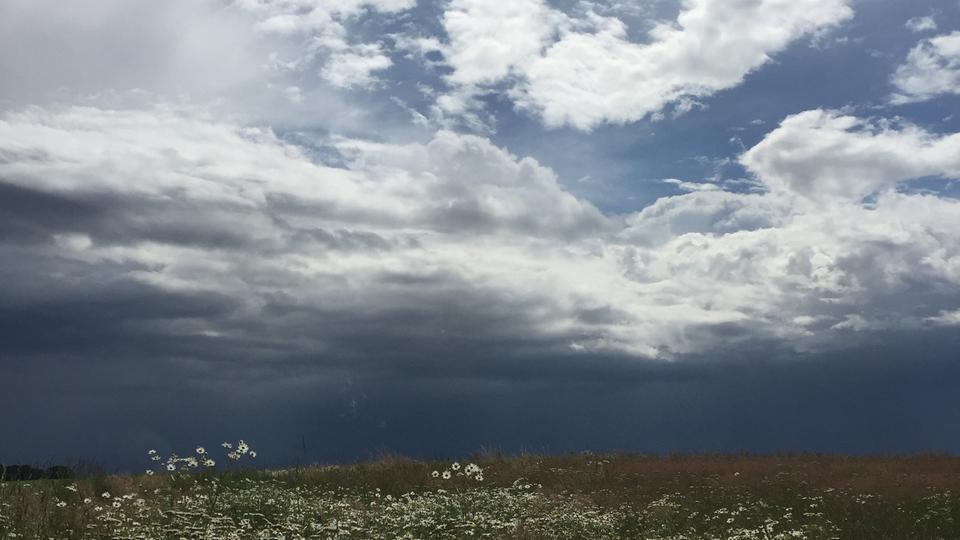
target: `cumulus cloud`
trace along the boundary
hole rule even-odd
[[[451,42],[444,54],[454,71],[449,78],[455,84],[470,86],[495,83],[510,75],[512,70],[521,69],[524,64],[539,56],[547,45],[564,17],[541,0],[522,0],[515,2],[493,2],[486,0],[454,0],[447,8],[443,17],[444,26]]]
[[[301,52],[282,64],[290,69],[302,70],[322,62],[320,76],[338,89],[367,88],[377,81],[372,73],[389,68],[393,63],[380,43],[354,42],[346,25],[367,13],[392,14],[405,11],[415,6],[415,0],[359,0],[337,1],[295,0],[236,0],[232,5],[242,10],[253,14],[259,19],[255,27],[263,33],[287,36],[298,36],[305,40]]]
[[[673,225],[662,212],[634,217],[625,236],[638,239],[626,253],[623,264],[628,276],[644,287],[647,298],[658,298],[662,315],[677,317],[660,329],[672,328],[674,342],[664,344],[674,350],[699,351],[706,343],[766,337],[786,341],[797,346],[842,346],[844,341],[832,332],[847,329],[908,329],[922,326],[922,313],[956,304],[960,299],[950,291],[958,284],[957,263],[960,246],[946,231],[958,224],[960,203],[932,197],[887,194],[872,209],[857,205],[766,215],[753,210],[747,227],[737,227],[737,212],[718,212],[719,204],[705,205],[703,199],[731,196],[718,193],[696,193],[674,202],[670,211],[683,226]],[[654,226],[664,230],[663,221],[677,228],[678,237],[663,233],[653,237],[643,235]],[[753,196],[757,206],[770,204],[772,195]]]
[[[424,143],[400,144],[336,137],[327,141],[342,167],[315,161],[300,147],[282,142],[269,130],[244,127],[176,106],[132,111],[67,106],[59,109],[31,108],[4,115],[0,123],[0,247],[4,260],[19,261],[4,268],[1,313],[38,314],[55,306],[65,315],[101,301],[95,314],[58,341],[75,349],[94,346],[80,337],[97,334],[126,352],[148,342],[167,356],[203,362],[238,355],[248,361],[284,358],[379,370],[398,358],[442,358],[449,368],[473,370],[490,355],[516,360],[526,354],[559,359],[595,353],[670,358],[770,341],[802,348],[834,348],[879,330],[921,328],[960,305],[960,202],[938,196],[900,193],[884,188],[919,171],[959,176],[951,159],[938,157],[955,139],[925,134],[913,125],[885,126],[827,111],[812,111],[789,118],[743,159],[769,191],[758,195],[703,190],[665,198],[627,217],[606,216],[564,190],[553,172],[532,159],[514,156],[484,138],[443,131]],[[884,171],[863,167],[864,156],[890,152],[892,143],[904,147],[894,171],[878,182],[861,179]],[[798,205],[794,199],[818,193],[832,204]],[[868,206],[856,199],[869,190],[880,190]],[[824,137],[839,151],[821,152]],[[460,350],[487,351],[465,359]],[[21,350],[37,350],[38,344],[20,343]]]
[[[430,343],[442,332],[441,343],[462,343],[483,328],[481,343],[535,341],[569,332],[581,303],[574,289],[564,292],[550,267],[581,258],[588,248],[562,243],[601,233],[611,222],[594,208],[563,191],[552,172],[529,158],[519,159],[480,138],[441,132],[429,143],[400,146],[344,139],[333,142],[350,164],[346,169],[312,163],[299,148],[283,144],[268,130],[239,128],[184,110],[122,111],[72,107],[55,111],[36,108],[5,115],[0,125],[0,173],[9,203],[37,207],[44,211],[5,211],[7,243],[4,258],[28,248],[30,274],[9,275],[4,292],[24,291],[13,282],[48,283],[70,266],[76,293],[129,284],[132,296],[228,299],[221,311],[204,315],[157,315],[151,333],[219,342],[225,351],[252,338],[281,353],[334,351],[341,355],[395,338]],[[38,295],[33,302],[56,301],[52,289],[27,287]],[[64,219],[58,208],[74,208],[75,219]],[[553,304],[564,305],[554,317]]]
[[[417,0],[344,0],[328,1],[306,0],[234,0],[233,5],[241,9],[257,14],[260,19],[258,26],[262,31],[287,34],[317,32],[321,33],[338,32],[342,27],[341,23],[345,19],[358,16],[368,10],[383,13],[395,13],[412,8]]]
[[[379,45],[367,45],[355,47],[353,52],[336,53],[331,56],[322,70],[322,77],[338,88],[368,87],[376,81],[372,73],[389,68],[392,64],[392,60],[387,56],[383,54]]]
[[[812,110],[788,117],[773,131],[741,157],[741,163],[760,178],[771,191],[797,194],[819,202],[844,201],[859,201],[868,196],[895,188],[901,182],[928,176],[960,177],[960,134],[936,136],[908,123],[897,124],[887,121],[870,121],[832,111]]]
[[[474,91],[474,87],[504,82],[510,86],[509,94],[519,106],[537,112],[548,126],[568,125],[585,130],[603,122],[624,123],[641,119],[674,104],[688,108],[693,100],[740,84],[746,75],[768,62],[772,56],[803,36],[833,27],[853,16],[847,0],[805,0],[801,1],[755,0],[734,3],[715,0],[691,0],[684,3],[676,21],[659,23],[649,33],[649,42],[639,43],[630,38],[624,21],[592,12],[581,18],[574,18],[547,6],[542,0],[506,3],[483,0],[462,0],[450,4],[444,19],[450,45],[444,53],[454,72],[448,79],[451,84]]]
[[[905,24],[907,29],[914,33],[920,33],[928,31],[933,31],[937,29],[937,24],[933,17],[929,16],[925,16],[923,17],[917,17],[909,19]]]
[[[896,90],[890,101],[896,104],[900,104],[923,101],[942,95],[960,94],[960,31],[923,40],[910,51],[905,62],[897,68],[892,78],[892,83]]]

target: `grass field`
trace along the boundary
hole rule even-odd
[[[820,456],[686,456],[578,455],[555,457],[483,457],[458,464],[387,458],[361,465],[313,467],[276,471],[215,469],[136,476],[107,476],[0,484],[0,537],[34,539],[295,539],[302,538],[347,539],[607,539],[626,538],[659,539],[959,539],[960,530],[960,458],[937,456],[890,458],[851,458]],[[468,464],[476,464],[482,472],[471,467],[469,476],[463,474]]]

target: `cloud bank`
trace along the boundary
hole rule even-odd
[[[276,452],[302,447],[304,430],[336,460],[353,459],[379,446],[427,456],[472,451],[486,443],[553,449],[910,451],[957,447],[951,432],[960,294],[960,140],[949,108],[958,88],[952,43],[956,13],[914,7],[842,0],[690,0],[640,3],[363,0],[106,1],[97,3],[12,0],[0,7],[0,139],[0,368],[8,385],[0,407],[30,411],[7,424],[20,437],[0,450],[31,460],[46,448],[87,448],[100,457],[159,445],[167,438],[192,445],[215,429],[234,439],[253,427]]]
[[[609,353],[666,359],[771,340],[811,349],[834,348],[851,342],[849,335],[887,329],[921,329],[960,304],[960,242],[952,232],[960,226],[960,203],[950,198],[896,191],[898,185],[919,176],[960,177],[960,137],[932,135],[913,125],[895,125],[817,109],[789,117],[740,159],[768,190],[758,195],[706,190],[665,198],[627,217],[607,215],[562,189],[553,172],[530,158],[518,158],[480,137],[441,132],[424,144],[390,144],[338,137],[328,141],[345,165],[335,167],[311,160],[300,147],[281,141],[269,131],[222,122],[195,110],[161,107],[148,111],[69,107],[8,112],[0,123],[0,177],[6,192],[4,258],[30,263],[6,277],[5,309],[22,310],[112,287],[145,297],[144,322],[124,320],[122,325],[166,339],[181,337],[216,343],[224,351],[253,340],[266,352],[334,358],[360,357],[365,344],[388,338],[435,345],[448,339],[507,344],[542,355]],[[59,210],[67,207],[77,218],[65,219]],[[174,309],[182,297],[194,300]]]

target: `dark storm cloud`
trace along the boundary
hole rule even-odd
[[[317,6],[331,18],[308,16],[292,2],[252,2],[223,11],[220,3],[109,0],[95,4],[13,0],[0,7],[0,71],[9,76],[0,96],[0,408],[12,412],[0,434],[0,462],[93,456],[111,467],[142,468],[147,447],[171,452],[244,436],[276,465],[307,459],[352,460],[381,449],[421,456],[460,455],[486,446],[511,451],[910,451],[960,448],[955,422],[960,288],[960,207],[944,193],[902,189],[921,175],[956,178],[959,141],[937,107],[924,108],[917,122],[854,118],[834,108],[856,102],[848,79],[825,90],[824,73],[794,85],[827,60],[833,74],[852,54],[787,44],[812,31],[850,18],[846,0],[811,0],[786,14],[801,25],[768,33],[720,33],[755,59],[722,69],[703,103],[665,106],[686,116],[613,128],[598,123],[642,117],[677,97],[668,90],[698,88],[702,51],[696,27],[676,34],[693,44],[676,62],[621,85],[624,69],[571,81],[585,91],[569,96],[538,85],[523,58],[508,61],[499,85],[469,87],[471,54],[456,56],[442,12],[480,2],[420,3],[407,12],[397,1]],[[634,51],[651,51],[641,31],[655,21],[644,14],[597,6],[601,14],[632,24],[624,33],[548,22],[547,41],[616,45],[612,59],[627,65]],[[704,179],[729,189],[723,176],[733,170],[755,194],[721,191],[679,194],[664,189],[658,178]],[[341,72],[337,89],[327,68],[336,54],[389,57],[389,68]],[[861,50],[854,72],[872,67],[871,102],[893,72]],[[704,1],[706,12],[758,10],[768,18],[784,15],[772,2],[737,5]],[[730,88],[773,55],[786,61],[761,68],[745,84],[778,70],[746,93]],[[593,133],[542,129],[537,114],[559,123],[597,127]],[[584,16],[569,1],[528,12]],[[608,197],[624,215],[603,214],[588,201]],[[656,6],[656,21],[674,19],[682,5]],[[621,187],[601,196],[613,169]],[[549,52],[538,44],[530,53],[538,65]],[[566,52],[560,63],[593,66]],[[531,41],[518,31],[493,41]],[[566,163],[562,179],[543,163]],[[483,136],[448,131],[455,126],[479,130]],[[547,79],[569,79],[571,70],[558,70]],[[486,33],[504,29],[494,17]],[[820,100],[840,88],[843,98]]]
[[[105,209],[109,207],[109,202],[100,200],[80,200],[34,190],[5,182],[0,178],[0,239],[6,242],[14,242],[39,243],[50,239],[50,234],[88,228],[106,213]]]
[[[11,418],[6,427],[22,435],[4,445],[8,456],[97,456],[113,465],[139,469],[145,448],[172,449],[241,436],[251,441],[272,464],[304,460],[341,461],[367,457],[384,450],[424,457],[463,455],[487,447],[514,453],[521,450],[557,452],[619,450],[651,452],[692,451],[838,451],[858,453],[925,451],[956,448],[960,441],[953,412],[960,403],[953,383],[960,375],[960,368],[947,358],[958,344],[956,335],[930,334],[921,338],[901,336],[900,345],[857,348],[855,357],[830,355],[795,356],[792,362],[769,362],[760,351],[735,358],[712,356],[681,364],[646,365],[595,358],[598,370],[584,370],[582,360],[564,377],[521,376],[525,368],[512,367],[502,379],[484,371],[473,376],[447,372],[455,367],[449,363],[435,365],[429,376],[383,376],[353,369],[265,370],[262,365],[233,365],[204,373],[185,363],[159,363],[147,371],[141,361],[113,361],[99,365],[49,357],[8,366],[7,372],[20,381],[0,398],[2,406],[31,411],[29,416]],[[549,373],[555,358],[524,358]],[[262,376],[257,382],[236,373],[247,369]],[[306,441],[307,455],[301,455],[301,436]],[[921,365],[911,361],[919,355],[926,359]],[[595,376],[606,369],[610,377]]]

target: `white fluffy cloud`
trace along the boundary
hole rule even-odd
[[[933,17],[926,16],[924,17],[917,17],[909,19],[905,24],[906,28],[912,32],[916,33],[920,33],[928,31],[932,31],[937,29],[937,24]]]
[[[520,0],[513,2],[493,2],[486,0],[453,0],[444,13],[443,23],[450,40],[449,48],[445,52],[447,60],[454,69],[450,79],[454,84],[470,86],[495,83],[510,75],[512,70],[523,69],[524,65],[541,54],[543,49],[547,46],[563,17],[540,0]]]
[[[355,47],[351,52],[332,53],[321,73],[324,79],[338,88],[367,87],[374,83],[376,79],[371,75],[375,72],[389,68],[392,64],[391,59],[382,53],[381,47],[375,45],[368,44]]]
[[[540,0],[506,3],[484,0],[463,0],[451,3],[444,20],[450,43],[445,55],[454,71],[449,80],[452,84],[469,87],[504,82],[512,83],[510,94],[519,105],[537,112],[549,126],[569,125],[586,130],[602,122],[621,123],[638,120],[675,103],[685,103],[740,84],[746,75],[769,61],[771,56],[802,36],[829,28],[853,16],[847,0],[754,0],[735,2],[716,0],[687,0],[675,22],[658,24],[649,32],[650,42],[638,43],[630,39],[623,21],[591,12],[583,19],[573,19],[553,9]]]
[[[340,26],[343,19],[358,16],[366,10],[384,13],[395,13],[412,8],[417,0],[238,0],[234,0],[233,5],[258,15],[260,19],[259,28],[266,32],[289,33],[317,32],[324,33]]]
[[[339,138],[334,143],[353,166],[345,170],[311,163],[297,147],[281,143],[269,130],[239,128],[214,121],[202,114],[173,107],[144,111],[118,111],[84,107],[72,107],[54,112],[36,108],[5,115],[0,125],[0,177],[25,187],[69,194],[109,192],[144,198],[181,197],[194,201],[263,211],[282,200],[304,220],[314,212],[317,222],[341,220],[366,226],[445,232],[468,230],[487,234],[509,229],[536,236],[591,234],[606,227],[607,221],[596,209],[563,191],[553,173],[530,158],[518,159],[481,138],[440,131],[428,144],[392,145]],[[42,151],[44,159],[28,159]]]
[[[882,191],[895,189],[899,182],[930,176],[960,177],[960,134],[936,136],[910,124],[895,126],[888,122],[872,122],[832,111],[814,110],[790,116],[740,159],[743,165],[753,172],[773,191],[798,194],[821,203],[834,201],[855,202]]]
[[[922,101],[941,95],[960,94],[960,31],[923,40],[910,51],[905,62],[896,69],[891,82],[896,90],[892,98],[893,102],[899,104]]]
[[[401,313],[402,335],[431,339],[450,324],[441,313],[476,313],[488,317],[463,332],[479,344],[521,334],[548,352],[616,351],[654,358],[704,352],[755,340],[782,340],[798,347],[834,347],[877,330],[918,328],[948,321],[960,303],[960,201],[935,196],[899,193],[886,189],[901,176],[933,171],[960,177],[954,161],[936,156],[956,139],[925,134],[914,126],[883,126],[827,111],[812,111],[789,118],[743,159],[771,192],[760,194],[702,191],[664,198],[625,219],[608,216],[564,191],[551,171],[529,158],[517,158],[480,137],[440,132],[427,143],[402,145],[341,138],[329,141],[347,165],[333,167],[312,161],[301,148],[281,142],[268,130],[245,128],[177,108],[130,111],[73,107],[56,110],[31,108],[0,119],[0,176],[5,184],[73,201],[110,200],[91,217],[56,223],[48,239],[29,249],[60,262],[34,271],[60,273],[62,261],[123,274],[125,278],[175,292],[216,294],[237,302],[236,312],[226,319],[176,320],[153,324],[173,334],[181,332],[263,339],[285,326],[284,340],[312,340],[319,347],[338,347],[341,332],[360,333],[376,314]],[[865,157],[891,152],[894,174],[861,165]],[[798,205],[794,199],[818,193],[832,204]],[[337,323],[301,318],[321,312],[335,314]],[[864,206],[854,196],[877,190],[876,201]],[[378,336],[391,329],[379,325],[368,330]],[[879,182],[863,180],[863,176],[885,174]],[[825,153],[823,139],[839,150]]]
[[[343,89],[370,87],[377,80],[372,73],[389,68],[393,63],[379,43],[357,43],[353,41],[347,28],[347,23],[369,12],[384,14],[398,13],[410,9],[416,4],[416,0],[235,0],[233,5],[244,11],[251,12],[259,19],[256,28],[263,33],[299,37],[306,39],[302,52],[291,60],[284,61],[286,66],[298,70],[310,67],[319,59],[322,63],[320,76],[335,87]]]

